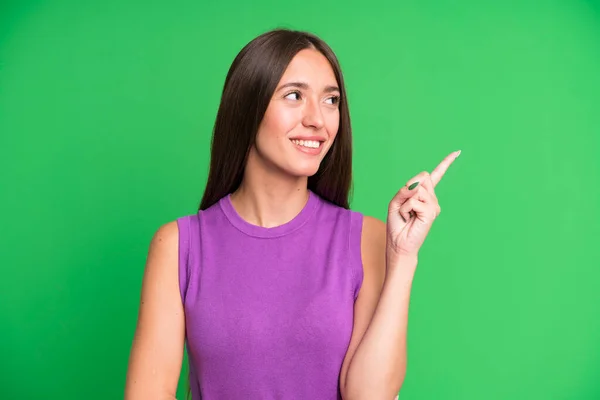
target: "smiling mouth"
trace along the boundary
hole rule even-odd
[[[290,139],[290,140],[296,149],[306,155],[315,156],[319,156],[323,150],[325,141],[313,140]]]
[[[314,140],[303,140],[291,139],[292,143],[296,144],[296,145],[310,149],[319,149],[323,142],[318,141]]]

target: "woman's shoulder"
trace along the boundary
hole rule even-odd
[[[178,226],[178,222],[179,218],[174,220],[163,223],[156,228],[153,234],[152,241],[157,243],[160,242],[170,242],[174,239],[177,239],[179,230]]]
[[[215,215],[216,213],[220,213],[221,209],[222,198],[210,206],[204,209],[199,209],[195,211],[181,214],[173,221],[169,222],[179,226],[180,231],[184,227],[186,227],[191,224],[193,225],[198,223],[200,219],[204,220],[208,217],[209,219],[211,215]]]
[[[169,279],[173,276],[176,276],[178,266],[179,230],[176,219],[162,224],[155,229],[151,238],[148,250],[145,272],[147,279],[158,281]]]
[[[365,215],[359,211],[352,211],[352,213],[359,215],[362,220],[361,235],[361,242],[362,252],[369,251],[372,249],[376,249],[385,248],[386,232],[386,223],[380,219],[369,215]]]
[[[160,255],[173,252],[178,248],[179,230],[180,231],[178,219],[163,223],[154,230],[150,243],[149,250],[152,255],[157,253]]]
[[[364,216],[363,221],[363,227],[361,237],[361,251],[363,255],[363,260],[366,259],[370,260],[378,258],[380,254],[385,254],[386,244],[386,224],[380,219],[370,216]]]
[[[386,228],[386,223],[378,218],[372,216],[366,215],[361,214],[363,219],[363,237],[366,236],[372,237],[373,236],[378,237],[385,236]]]
[[[381,235],[385,236],[386,228],[386,224],[381,219],[365,214],[359,210],[349,208],[345,208],[330,202],[321,198],[321,201],[327,214],[335,214],[339,216],[344,215],[350,216],[350,218],[353,222],[353,224],[359,224],[364,239],[381,240]]]
[[[183,213],[171,220],[160,224],[154,230],[152,238],[151,245],[155,247],[174,246],[178,246],[178,241],[181,235],[185,235],[190,226],[197,222],[202,211],[193,212]]]

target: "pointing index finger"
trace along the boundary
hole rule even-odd
[[[434,169],[430,175],[434,188],[438,184],[444,175],[447,170],[454,161],[460,154],[461,151],[457,151],[450,154]]]

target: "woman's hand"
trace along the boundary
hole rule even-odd
[[[389,204],[387,222],[387,246],[388,256],[401,256],[418,257],[418,252],[426,237],[434,221],[441,211],[434,189],[450,166],[461,152],[457,151],[450,154],[430,173],[422,172],[409,181],[394,197]]]

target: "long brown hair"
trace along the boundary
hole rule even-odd
[[[349,195],[352,178],[352,142],[350,118],[344,81],[340,66],[336,56],[329,46],[314,34],[286,29],[275,29],[258,36],[250,42],[238,53],[229,70],[225,82],[212,136],[210,168],[207,182],[199,209],[205,210],[239,187],[242,181],[248,153],[254,143],[257,132],[273,94],[284,72],[294,56],[303,49],[313,48],[322,53],[328,60],[334,72],[340,91],[339,109],[340,113],[339,129],[335,141],[322,161],[316,174],[308,178],[308,188],[321,197],[341,207],[349,208]]]

